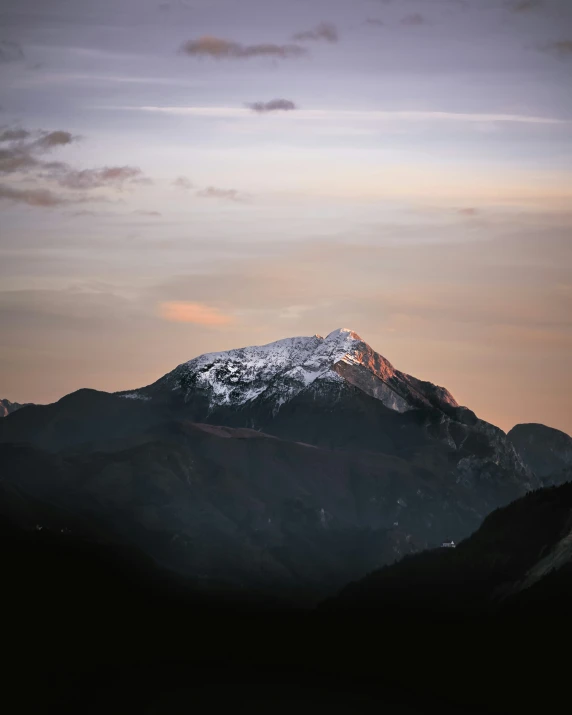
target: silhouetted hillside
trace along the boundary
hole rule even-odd
[[[488,516],[478,531],[455,548],[441,548],[406,557],[395,565],[386,567],[343,589],[338,597],[327,602],[326,607],[336,609],[369,609],[384,615],[396,609],[409,612],[413,618],[438,615],[465,618],[471,615],[500,612],[509,614],[516,601],[531,608],[550,609],[553,596],[561,603],[562,589],[568,594],[572,586],[570,566],[572,562],[572,484],[567,484],[535,491]],[[532,587],[539,598],[531,597]]]

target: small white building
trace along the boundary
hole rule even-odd
[[[441,546],[443,548],[456,548],[456,545],[454,541],[450,541],[452,542],[443,542]]]

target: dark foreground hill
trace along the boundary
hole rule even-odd
[[[386,567],[343,589],[339,595],[324,605],[328,608],[368,611],[383,618],[388,612],[408,610],[415,619],[435,616],[465,619],[490,614],[511,616],[523,609],[535,614],[540,609],[557,609],[563,618],[572,619],[568,606],[572,597],[572,483],[533,492],[488,516],[478,531],[455,548],[441,548],[406,557],[395,565]]]
[[[395,715],[558,712],[567,695],[569,666],[565,645],[570,639],[569,577],[563,569],[557,572],[562,598],[556,598],[550,574],[538,581],[536,596],[507,598],[505,611],[468,609],[452,620],[442,608],[423,605],[425,593],[417,581],[417,599],[383,599],[375,583],[371,587],[377,597],[378,614],[363,606],[363,590],[350,609],[321,608],[316,611],[294,609],[232,592],[197,590],[198,585],[161,570],[135,547],[116,549],[102,522],[84,521],[82,534],[60,530],[59,524],[68,517],[56,507],[13,494],[22,514],[42,515],[47,527],[29,530],[0,517],[0,540],[4,629],[3,697],[15,714],[30,712],[99,715],[177,715],[198,709],[290,713],[294,710],[335,713],[387,712]],[[523,553],[537,555],[541,540],[547,539],[545,553],[551,554],[560,542],[570,495],[556,500],[555,492],[534,494],[513,506],[534,532]],[[495,583],[514,583],[514,574],[529,564],[529,556],[510,557],[516,540],[502,526],[501,512],[492,516],[495,538],[480,536],[482,550],[498,554]],[[537,528],[530,520],[536,512],[540,519]]]
[[[519,493],[518,483],[491,478],[486,474],[466,482],[452,478],[440,448],[407,458],[377,452],[329,450],[273,437],[254,430],[172,421],[139,430],[137,435],[99,442],[100,449],[80,448],[53,453],[24,444],[0,444],[4,484],[29,497],[56,505],[77,518],[96,518],[111,525],[120,544],[135,545],[165,567],[206,583],[222,581],[236,588],[248,588],[314,602],[334,593],[348,582],[414,551],[438,545],[445,539],[459,539],[477,529],[483,517],[501,503],[507,503]],[[132,404],[104,394],[101,404],[117,401],[129,411]],[[11,504],[0,505],[9,517]],[[7,419],[16,419],[24,410]]]

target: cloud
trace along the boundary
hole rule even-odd
[[[210,186],[196,193],[197,197],[206,198],[223,199],[238,202],[245,202],[247,196],[234,189],[224,189]]]
[[[128,166],[117,166],[78,170],[63,162],[46,160],[46,155],[52,151],[70,144],[79,138],[64,130],[48,131],[41,130],[32,132],[22,128],[7,128],[0,131],[0,174],[8,175],[26,173],[36,180],[54,182],[62,188],[84,192],[103,187],[122,189],[126,184],[150,182],[139,168]],[[76,203],[90,200],[85,197],[67,197],[45,189],[23,189],[3,186],[0,198],[30,205],[48,207],[69,203]]]
[[[0,63],[18,62],[25,59],[25,55],[21,46],[17,43],[12,41],[0,40]]]
[[[382,19],[378,18],[366,18],[366,21],[365,19],[363,24],[364,24],[372,26],[381,26],[385,25],[384,21]]]
[[[555,55],[559,57],[564,58],[572,57],[572,40],[561,40],[545,45],[542,49],[547,53]]]
[[[425,17],[419,13],[414,13],[403,17],[400,21],[402,25],[413,26],[419,26],[427,24],[427,21]]]
[[[189,190],[193,188],[193,184],[187,177],[183,176],[179,176],[171,183],[176,187],[185,190]]]
[[[160,317],[169,322],[184,323],[191,323],[206,326],[222,326],[229,325],[235,322],[234,317],[221,313],[219,309],[199,303],[176,301],[163,302],[159,306],[159,313]]]
[[[293,35],[292,39],[296,41],[326,41],[330,43],[335,43],[339,41],[339,36],[337,28],[333,23],[327,22],[322,22],[310,30],[299,32]]]
[[[543,0],[519,0],[519,1],[511,3],[509,7],[510,10],[515,13],[523,13],[540,8],[544,5]]]
[[[459,209],[458,213],[465,216],[470,216],[470,217],[478,215],[479,212],[478,209],[472,207],[469,207],[465,208]]]
[[[247,59],[255,57],[262,57],[289,58],[302,56],[307,53],[306,49],[296,44],[280,45],[268,43],[251,45],[244,45],[240,43],[220,38],[209,36],[204,36],[195,40],[190,40],[182,45],[179,51],[190,56],[203,57],[211,57],[217,59]]]
[[[63,173],[56,171],[56,177],[60,186],[74,190],[89,190],[107,186],[111,186],[122,189],[125,183],[140,182],[143,177],[143,172],[138,167],[124,166],[118,166],[116,167],[106,167],[93,169],[77,170],[72,170],[66,167]]]
[[[59,130],[58,131],[46,132],[35,142],[35,145],[38,149],[47,151],[55,147],[68,145],[77,139],[70,132]]]
[[[8,174],[23,171],[27,171],[32,168],[37,166],[41,163],[31,155],[25,148],[15,147],[14,148],[0,149],[0,174]]]
[[[27,171],[31,169],[41,167],[53,170],[64,167],[62,163],[46,162],[39,158],[53,149],[70,144],[78,138],[63,130],[51,131],[43,131],[31,132],[23,128],[13,129],[7,128],[0,135],[0,142],[5,145],[0,150],[0,173],[11,173]]]
[[[39,207],[53,207],[69,203],[69,200],[50,191],[45,189],[17,189],[4,185],[0,185],[0,200],[7,200],[16,203],[22,203],[30,206]]]
[[[68,214],[69,215],[73,217],[80,217],[87,216],[94,217],[98,215],[95,211],[86,209],[82,209],[82,210],[75,211]]]
[[[0,142],[15,141],[21,140],[25,139],[29,137],[31,133],[24,129],[19,128],[15,129],[5,129],[0,132]]]
[[[257,113],[269,113],[279,111],[291,111],[297,109],[296,105],[293,101],[285,99],[274,99],[267,102],[257,102],[245,105]]]
[[[132,213],[139,215],[151,217],[160,217],[162,216],[161,212],[157,211],[136,210]]]

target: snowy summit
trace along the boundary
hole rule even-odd
[[[333,331],[326,336],[296,337],[282,339],[265,345],[247,347],[202,355],[182,364],[149,387],[123,394],[126,398],[155,399],[167,392],[177,391],[187,401],[199,394],[206,398],[211,408],[227,405],[237,407],[259,400],[271,402],[275,411],[305,390],[324,391],[346,387],[357,388],[384,403],[387,407],[400,412],[421,407],[458,408],[457,402],[447,390],[398,371],[382,356],[376,352],[354,331],[344,328]]]

